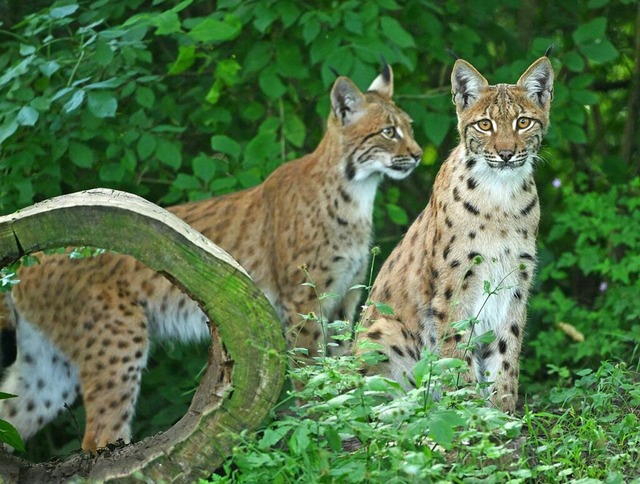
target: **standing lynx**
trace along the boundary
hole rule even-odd
[[[393,86],[392,70],[387,66],[364,94],[346,77],[337,78],[331,92],[331,112],[326,133],[315,152],[279,167],[263,184],[234,194],[174,207],[170,210],[226,250],[248,271],[277,311],[286,329],[290,347],[305,347],[313,356],[324,343],[322,331],[316,321],[301,321],[300,315],[316,310],[319,304],[300,267],[304,265],[319,291],[337,293],[339,298],[322,300],[322,313],[328,320],[353,318],[360,294],[350,288],[363,280],[371,240],[373,204],[378,184],[384,175],[397,179],[405,178],[417,165],[422,151],[413,138],[410,118],[391,101]],[[161,276],[128,256],[108,253],[93,258],[74,260],[65,255],[39,255],[41,264],[20,269],[19,280],[0,316],[16,325],[18,354],[0,389],[19,396],[16,400],[0,401],[0,418],[10,421],[26,440],[75,399],[78,392],[82,393],[87,417],[82,449],[93,450],[121,438],[128,441],[142,371],[146,365],[150,337],[191,341],[210,337],[204,315],[198,306]]]
[[[382,315],[373,303],[362,316],[366,330],[360,337],[380,344],[387,358],[377,370],[398,381],[412,383],[412,369],[425,347],[441,356],[465,358],[470,368],[468,380],[480,382],[493,382],[488,389],[492,402],[505,411],[514,413],[517,398],[520,352],[526,317],[526,303],[536,263],[535,239],[539,220],[539,205],[533,174],[539,148],[548,126],[549,107],[552,98],[553,72],[549,59],[542,57],[532,64],[515,85],[500,84],[492,86],[467,62],[458,59],[452,71],[452,92],[457,111],[461,142],[441,167],[435,181],[430,201],[383,266],[373,286],[370,297],[372,301],[388,303],[394,310],[393,315]],[[470,355],[460,345],[468,341],[471,335],[480,335],[492,330],[496,340],[476,347]],[[463,320],[476,321],[468,330],[456,331],[450,323]]]

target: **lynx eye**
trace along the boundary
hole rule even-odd
[[[518,129],[525,129],[531,126],[532,122],[532,119],[527,117],[520,117],[517,121],[517,125]]]
[[[476,123],[476,127],[477,126],[479,130],[487,132],[491,131],[493,126],[491,121],[488,119],[482,119]]]
[[[392,126],[382,129],[381,133],[384,137],[389,139],[393,139],[396,137],[397,133],[396,128]]]

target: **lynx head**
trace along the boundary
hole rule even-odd
[[[408,115],[397,107],[392,100],[393,88],[393,73],[389,65],[385,65],[383,71],[373,82],[367,91],[363,93],[347,77],[339,77],[335,82],[331,92],[331,102],[332,112],[329,119],[328,130],[337,132],[341,141],[343,169],[344,174],[349,180],[356,181],[378,178],[385,174],[394,179],[402,179],[409,175],[418,164],[422,155],[422,150],[414,140],[411,120]]]
[[[518,173],[518,177],[530,174],[549,121],[549,109],[553,94],[553,69],[547,57],[542,57],[533,63],[520,78],[515,85],[507,84],[489,85],[486,79],[472,66],[464,60],[457,60],[452,71],[452,92],[457,111],[459,132],[466,149],[467,160],[474,160],[477,170],[481,170],[488,176],[494,176],[497,171],[509,177]]]

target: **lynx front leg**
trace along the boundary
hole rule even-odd
[[[413,369],[416,363],[420,360],[421,352],[423,346],[419,336],[406,328],[401,321],[393,318],[379,316],[364,333],[356,336],[353,352],[357,355],[363,355],[375,351],[382,354],[386,359],[364,369],[367,374],[381,374],[400,383],[407,389],[415,385],[413,378]],[[374,350],[375,345],[380,348]]]
[[[506,317],[495,329],[496,339],[479,354],[484,371],[483,380],[493,382],[488,390],[492,403],[502,410],[507,413],[514,414],[518,395],[519,362],[522,340],[526,318],[526,305],[514,295],[515,302],[511,304]]]

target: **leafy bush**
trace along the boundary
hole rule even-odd
[[[624,365],[603,364],[597,371],[582,370],[574,386],[556,388],[548,402],[537,401],[529,403],[522,418],[509,417],[474,397],[473,389],[465,388],[445,392],[439,401],[433,400],[433,389],[441,384],[453,385],[465,364],[460,360],[439,360],[427,355],[414,375],[419,387],[406,392],[396,383],[377,376],[363,378],[356,370],[359,363],[351,357],[321,359],[316,367],[293,373],[309,383],[303,392],[290,395],[307,403],[281,415],[257,435],[246,433],[239,435],[232,455],[210,482],[477,482],[513,482],[546,481],[573,482],[590,478],[616,483],[640,473],[637,457],[640,443],[638,431],[639,375]]]
[[[438,360],[428,355],[413,373],[419,388],[406,392],[397,383],[378,376],[363,377],[356,370],[362,363],[353,357],[320,359],[318,366],[293,371],[293,377],[307,383],[304,390],[291,396],[306,402],[303,406],[291,409],[292,414],[273,421],[258,438],[246,434],[240,435],[231,459],[224,466],[224,477],[214,476],[213,482],[378,482],[389,480],[396,482],[435,480],[458,478],[507,477],[509,469],[516,470],[512,464],[500,465],[500,460],[513,452],[504,443],[520,435],[521,424],[498,410],[480,405],[473,399],[474,389],[464,388],[445,393],[437,404],[432,396],[444,386],[454,387],[460,371],[466,365],[460,360]],[[344,441],[355,447],[349,451],[342,450]],[[461,460],[459,465],[454,464],[456,456]]]
[[[200,0],[86,0],[34,1],[30,2],[0,1],[2,46],[0,62],[0,213],[7,213],[51,196],[99,186],[128,190],[165,205],[239,190],[260,183],[277,165],[311,151],[319,141],[329,108],[328,92],[334,79],[331,66],[365,89],[376,74],[382,55],[395,69],[395,101],[413,117],[416,135],[425,150],[422,164],[409,180],[383,183],[374,214],[377,242],[386,256],[427,201],[436,169],[457,142],[448,76],[453,62],[447,49],[472,62],[492,82],[511,82],[552,43],[557,47],[551,57],[556,73],[555,97],[543,155],[546,161],[537,172],[543,218],[539,236],[541,265],[531,307],[523,368],[524,390],[548,379],[548,364],[572,378],[572,368],[595,364],[601,357],[624,358],[635,348],[628,342],[637,331],[637,281],[638,226],[634,198],[638,195],[637,160],[640,156],[637,113],[640,109],[632,94],[640,86],[636,67],[636,1],[542,2],[435,2],[385,0],[377,2],[317,2],[220,0],[214,4]],[[571,342],[556,323],[572,324],[586,336],[583,343]],[[157,392],[170,394],[180,381],[159,378]],[[160,375],[174,375],[170,360],[158,358]],[[153,432],[145,417],[139,425]]]
[[[615,358],[625,361],[632,361],[640,332],[640,311],[637,304],[638,288],[637,282],[640,278],[640,255],[637,249],[640,245],[640,179],[636,178],[623,185],[611,185],[607,191],[595,192],[585,190],[585,181],[578,177],[576,190],[572,186],[560,188],[555,224],[543,241],[543,257],[547,260],[539,275],[540,289],[531,301],[533,319],[542,323],[534,330],[537,334],[530,344],[531,361],[525,370],[528,375],[534,376],[544,368],[544,362],[550,362],[554,365],[575,368],[597,365],[601,358]],[[565,334],[559,328],[567,328],[559,323],[572,325],[578,332]]]

